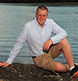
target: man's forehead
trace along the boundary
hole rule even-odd
[[[44,10],[40,9],[36,12],[39,13],[46,13],[44,14],[48,13],[47,10]]]

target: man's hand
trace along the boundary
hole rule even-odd
[[[52,40],[51,39],[47,41],[46,41],[43,46],[43,51],[48,51],[50,46],[53,44]]]
[[[2,68],[9,66],[10,64],[6,62],[0,62],[0,67],[4,67]]]

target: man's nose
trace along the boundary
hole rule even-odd
[[[45,16],[42,15],[39,17],[43,18]]]

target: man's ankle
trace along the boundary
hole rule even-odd
[[[74,66],[70,68],[70,71],[74,68],[76,67]]]

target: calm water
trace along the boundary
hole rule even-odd
[[[8,4],[0,4],[0,61],[6,61],[10,52],[10,51],[13,47],[20,32],[25,23],[35,18],[35,11],[37,7],[38,6],[31,6],[23,5],[22,3],[22,6],[18,5]],[[68,37],[67,38],[72,48],[73,55],[74,57],[74,61],[77,62],[78,62],[78,6],[59,6],[61,7],[55,6],[48,6],[49,12],[49,18],[53,18],[56,22],[57,23],[64,29],[67,31],[68,35]],[[25,43],[24,47],[21,50],[21,51],[15,60],[15,62],[31,63],[33,63],[33,62],[29,54],[29,52],[27,44]],[[55,60],[58,60],[62,62],[65,62],[64,56],[62,54],[60,57]]]

